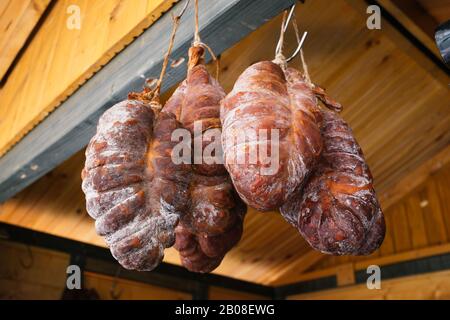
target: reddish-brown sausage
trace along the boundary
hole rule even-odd
[[[175,240],[175,228],[188,200],[189,167],[174,164],[171,160],[171,151],[176,142],[171,142],[171,132],[181,126],[173,115],[163,112],[156,117],[149,104],[136,100],[127,100],[117,104],[105,112],[100,118],[96,134],[91,140],[86,150],[86,163],[82,175],[83,180],[82,188],[86,195],[87,211],[96,221],[97,234],[104,236],[113,255],[124,268],[140,270],[152,270],[161,262],[165,248],[172,246]]]
[[[288,221],[294,222],[302,235],[313,248],[322,252],[337,255],[366,255],[371,253],[381,245],[385,234],[385,224],[383,215],[372,185],[373,179],[360,147],[353,136],[350,127],[335,113],[327,110],[323,110],[322,134],[324,143],[324,148],[318,168],[306,184],[303,190],[299,190],[280,210]]]
[[[166,104],[163,111],[174,113],[185,129],[190,130],[194,142],[197,138],[204,140],[199,149],[201,159],[203,151],[213,142],[219,148],[215,163],[206,163],[203,158],[201,163],[194,163],[192,167],[192,176],[190,181],[189,194],[190,201],[187,209],[177,228],[175,248],[179,251],[182,263],[187,269],[197,272],[210,272],[220,264],[226,252],[230,250],[239,240],[242,234],[242,227],[246,208],[235,192],[231,181],[221,161],[220,120],[220,101],[226,95],[218,82],[211,76],[202,62],[203,48],[199,47],[192,47],[189,52],[190,57],[187,78],[180,85]],[[215,129],[217,141],[209,141],[205,138]],[[200,132],[194,132],[195,123],[203,128]]]
[[[303,182],[314,166],[321,152],[322,144],[320,133],[320,116],[316,98],[311,88],[304,80],[302,75],[296,69],[287,69],[285,73],[276,63],[264,61],[255,64],[246,69],[236,82],[233,89],[222,102],[221,117],[223,128],[222,141],[224,153],[225,165],[241,198],[250,206],[263,211],[277,209],[286,201]],[[259,150],[267,150],[272,163],[260,157],[265,153]],[[248,136],[246,140],[242,140],[245,134]],[[253,157],[258,149],[258,157]]]

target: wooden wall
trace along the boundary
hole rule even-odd
[[[450,300],[450,271],[443,271],[414,276],[400,278],[392,280],[381,281],[381,289],[377,289],[369,290],[365,284],[311,293],[289,296],[288,299],[295,300],[358,300],[437,300]]]
[[[6,241],[0,239],[0,299],[60,299],[66,283],[66,271],[70,258],[68,254],[42,248]],[[164,299],[177,300],[187,300],[192,298],[191,294],[129,280],[88,272],[84,272],[84,289],[95,289],[101,300],[107,300],[111,299],[128,300],[140,299],[149,300],[160,300]],[[209,289],[209,299],[262,299],[265,297],[244,292],[240,292],[212,285]],[[112,287],[118,296],[114,298],[111,294]]]
[[[100,246],[105,246],[104,240],[95,233],[94,220],[86,214],[84,195],[81,190],[81,179],[80,174],[84,160],[84,155],[81,151],[75,156],[9,201],[0,205],[0,221],[28,228],[45,232],[50,234]],[[245,220],[245,230],[244,235],[238,247],[230,252],[215,273],[244,280],[266,283],[275,275],[289,267],[301,255],[308,252],[309,248],[294,229],[282,219],[278,213],[258,213],[251,209]],[[180,264],[178,252],[171,248],[165,251],[165,263]],[[283,236],[283,241],[279,241],[279,236]],[[266,250],[269,246],[274,250]]]
[[[422,10],[428,13],[433,19],[439,23],[443,23],[449,20],[450,18],[450,2],[447,0],[416,0]]]
[[[29,247],[25,245],[3,241],[0,241],[0,299],[60,299],[62,293],[66,284],[66,269],[69,264],[70,255],[54,251],[36,247]],[[116,286],[116,292],[121,292],[120,299],[192,299],[190,294],[118,278],[115,279],[107,276],[86,272],[84,274],[85,288],[89,289],[95,288],[101,299],[112,299],[110,292],[114,282]]]
[[[52,251],[8,242],[4,241],[0,241],[0,299],[59,299],[62,293],[65,283],[66,276],[65,272],[69,261],[69,256],[65,254],[53,252]],[[31,256],[28,251],[30,249]]]

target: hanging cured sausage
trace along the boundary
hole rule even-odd
[[[182,82],[164,107],[164,111],[174,114],[183,126],[190,131],[192,139],[192,176],[190,181],[189,192],[190,201],[187,209],[176,230],[176,241],[175,248],[179,251],[182,264],[189,270],[197,272],[210,272],[218,266],[226,253],[240,240],[243,229],[243,223],[246,207],[239,198],[234,190],[231,180],[222,163],[221,141],[220,102],[224,97],[225,93],[217,80],[210,75],[204,64],[204,51],[208,46],[201,42],[199,34],[198,13],[198,2],[195,0],[195,33],[194,44],[189,50],[189,56],[187,78]],[[215,146],[211,153],[206,153],[211,146]]]
[[[229,176],[221,163],[220,150],[220,101],[226,95],[218,82],[210,75],[203,63],[204,48],[200,46],[193,46],[189,51],[188,77],[180,85],[166,104],[164,111],[174,113],[185,129],[189,130],[192,136],[192,145],[199,145],[200,149],[191,148],[194,150],[192,173],[189,190],[190,194],[190,202],[188,208],[176,230],[176,242],[175,247],[180,253],[182,264],[189,270],[199,272],[209,272],[218,266],[226,253],[238,242],[242,234],[242,227],[246,208],[235,192]],[[206,164],[203,155],[210,144],[215,144],[217,153],[213,155],[217,160]],[[197,125],[200,130],[194,130]]]
[[[174,18],[174,26],[169,47],[157,85],[154,90],[146,89],[140,93],[131,93],[128,99],[117,104],[108,110],[100,117],[96,133],[86,149],[86,162],[82,174],[82,188],[86,196],[87,210],[90,216],[96,219],[96,230],[99,235],[103,236],[113,255],[124,268],[139,270],[152,270],[161,262],[164,255],[164,249],[173,245],[175,241],[175,228],[188,202],[188,190],[190,174],[190,166],[173,164],[171,157],[172,151],[176,143],[171,140],[171,133],[181,126],[173,114],[160,112],[159,93],[162,80],[181,14]]]
[[[320,115],[315,95],[299,71],[291,68],[283,68],[274,62],[264,61],[255,64],[246,69],[236,82],[233,89],[222,102],[221,117],[223,128],[223,144],[225,165],[241,198],[252,207],[264,211],[278,208],[299,188],[318,160],[322,146],[320,134]],[[268,153],[270,161],[263,161],[264,153]],[[252,162],[252,157],[257,160]]]
[[[170,153],[175,143],[170,141],[171,131],[179,126],[174,116],[161,112],[157,117],[148,104],[138,100],[126,100],[116,105],[104,113],[99,122],[96,135],[92,139],[86,150],[86,164],[82,175],[83,181],[82,188],[86,195],[87,211],[96,221],[96,229],[98,234],[104,237],[114,257],[127,269],[152,270],[162,260],[164,249],[173,245],[175,238],[174,229],[187,201],[187,192],[186,169],[182,166],[177,166],[172,163]]]
[[[320,162],[317,169],[305,186],[281,208],[281,212],[289,221],[293,221],[302,235],[312,247],[322,252],[337,255],[366,255],[371,253],[381,245],[385,234],[385,225],[384,218],[373,188],[373,179],[360,147],[353,136],[350,127],[335,112],[323,110],[322,134],[324,143],[324,148]]]

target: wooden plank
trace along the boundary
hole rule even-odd
[[[394,243],[395,251],[398,253],[410,250],[412,247],[410,232],[409,226],[408,215],[405,207],[403,203],[399,203],[395,205],[395,210],[393,218],[396,222],[392,226],[394,237]]]
[[[411,250],[406,252],[379,257],[373,259],[354,262],[353,266],[355,271],[365,270],[370,265],[375,265],[382,266],[389,265],[406,261],[410,261],[442,254],[450,253],[450,244],[444,244],[442,245],[432,246],[420,249]],[[336,275],[337,266],[333,266],[328,268],[313,271],[301,274],[290,278],[289,281],[277,282],[276,285],[284,285],[332,276]]]
[[[355,284],[355,274],[354,267],[352,263],[348,263],[337,267],[336,269],[337,285],[340,286],[345,286]]]
[[[29,134],[13,149],[0,159],[0,201],[7,199],[37,179],[86,145],[94,133],[96,123],[100,115],[109,107],[124,98],[129,91],[138,90],[142,87],[144,78],[158,75],[167,46],[168,38],[160,35],[169,35],[172,23],[171,16],[166,14],[94,76],[43,122]],[[236,0],[230,1],[223,0],[212,3],[204,0],[199,3],[203,9],[200,13],[200,29],[203,41],[209,44],[215,52],[219,54],[277,14],[292,4],[293,0],[274,1],[264,0],[263,2],[254,0],[244,2]],[[191,6],[186,12],[179,29],[175,43],[172,58],[176,59],[185,56],[192,39],[192,31],[193,11]],[[163,91],[182,80],[186,70],[184,66],[169,70],[163,87]],[[182,3],[174,9],[179,11]]]
[[[438,174],[433,177],[437,184],[438,198],[442,200],[440,202],[445,222],[446,230],[447,235],[450,235],[450,200],[449,202],[450,196],[450,164],[448,164],[445,169],[446,170],[441,170]]]
[[[408,220],[410,227],[411,233],[412,247],[416,249],[426,247],[429,243],[427,238],[427,234],[425,225],[423,208],[429,204],[426,201],[421,199],[419,192],[414,192],[413,194],[407,197],[404,201],[406,208],[408,216]]]
[[[447,22],[450,16],[450,4],[448,0],[416,0],[422,8],[424,8],[427,13],[440,23]]]
[[[281,283],[289,282],[291,278],[299,275],[303,273],[327,256],[324,254],[315,250],[309,250],[307,253],[302,255],[302,256],[276,272],[271,272],[270,277],[267,278],[267,283],[270,283],[272,285],[277,285]]]
[[[365,284],[311,293],[289,296],[288,299],[316,299],[325,300],[329,299],[336,300],[346,299],[357,300],[379,299],[392,300],[417,299],[421,300],[426,299],[450,299],[450,271],[442,271],[440,272],[434,272],[421,275],[409,276],[391,280],[382,280],[381,289],[377,290],[369,290]]]
[[[381,195],[400,179],[443,148],[450,140],[450,114],[446,111],[450,101],[447,84],[435,79],[415,61],[404,53],[404,48],[396,44],[384,31],[369,31],[365,26],[366,13],[362,17],[344,0],[331,3],[323,0],[298,5],[297,14],[302,28],[308,29],[310,36],[305,48],[311,73],[315,81],[326,87],[330,93],[345,105],[343,116],[350,124],[365,153],[375,178],[375,188]],[[239,73],[251,63],[261,59],[273,59],[273,46],[269,45],[275,43],[278,35],[279,21],[275,19],[224,53],[221,58],[221,82],[226,90],[230,89]],[[332,37],[323,31],[323,25],[333,20],[339,33],[337,37]],[[15,108],[7,112],[16,113],[17,118],[27,115],[21,108]],[[285,50],[290,51],[295,43],[290,32]],[[5,132],[13,131],[8,121],[4,126]],[[335,14],[345,10],[347,18]],[[298,61],[292,61],[291,66],[300,67]],[[15,86],[20,88],[20,80],[13,78],[16,82]],[[33,99],[26,98],[27,104],[32,104]],[[25,66],[20,72],[26,74]],[[36,86],[31,86],[30,90],[35,90]],[[14,159],[22,159],[21,154]]]
[[[435,156],[429,159],[407,175],[402,179],[398,181],[388,190],[380,195],[380,201],[384,210],[388,209],[393,204],[397,202],[406,195],[421,184],[425,182],[427,178],[434,174],[447,164],[450,162],[450,145],[449,145],[441,151]]]
[[[432,245],[447,243],[447,236],[445,222],[443,216],[443,212],[440,205],[441,200],[443,202],[448,201],[448,199],[440,199],[437,190],[436,182],[430,179],[426,183],[426,189],[420,193],[424,214],[425,225],[428,242]],[[448,212],[444,214],[448,214]]]
[[[3,0],[0,6],[0,81],[8,70],[30,35],[49,4],[51,0],[23,0],[19,1],[11,0]]]
[[[162,263],[152,272],[140,272],[122,269],[120,273],[120,278],[135,281],[169,289],[194,294],[197,292],[199,287],[218,286],[234,291],[241,291],[258,296],[272,297],[272,287],[262,285],[247,281],[242,281],[227,277],[211,274],[200,274],[190,272],[184,268],[170,264]],[[120,267],[110,253],[108,249],[50,235],[45,233],[37,232],[23,228],[19,228],[8,224],[0,224],[0,232],[2,238],[15,243],[15,246],[20,247],[24,245],[42,248],[60,253],[66,253],[60,255],[68,259],[67,254],[84,258],[83,265],[83,270],[112,277],[117,275],[118,268]],[[28,263],[31,258],[24,256],[24,263]],[[10,261],[4,268],[19,261]],[[3,263],[0,267],[0,273],[2,270]],[[4,258],[0,254],[0,259]]]
[[[386,227],[386,231],[385,238],[380,248],[380,255],[384,256],[389,255],[395,253],[395,249],[393,235],[394,232],[392,227],[396,222],[396,221],[393,214],[393,207],[392,207],[387,210],[384,210],[385,219]]]
[[[420,41],[426,38],[420,37],[418,45],[423,45],[431,54],[431,56],[419,49],[414,42],[409,39],[394,25],[388,21],[387,17],[382,17],[382,28],[380,31],[390,37],[404,53],[408,55],[414,59],[434,77],[444,82],[448,81],[449,72],[444,63],[429,49],[427,45]],[[366,8],[367,10],[367,2],[356,0],[345,0],[350,4],[361,14],[367,17]],[[404,28],[414,36],[414,31],[412,32],[407,28],[413,25],[404,25],[400,22],[400,26]],[[392,14],[387,9],[387,13]]]
[[[438,22],[433,19],[427,12],[420,7],[416,1],[390,0],[377,0],[381,5],[401,23],[434,54],[440,59],[440,54],[434,42],[434,31],[438,25]]]

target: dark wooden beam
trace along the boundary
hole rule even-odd
[[[354,8],[365,20],[368,16],[366,11],[368,5],[376,5],[380,7],[382,19],[381,30],[377,31],[390,38],[395,43],[398,48],[415,61],[434,78],[447,86],[450,74],[450,69],[446,67],[433,40],[422,32],[423,36],[413,31],[420,28],[413,28],[410,23],[398,15],[394,13],[393,6],[390,0],[346,0],[346,2]],[[391,3],[388,10],[386,6]],[[397,9],[397,13],[402,11]],[[406,16],[402,14],[403,18]]]
[[[212,274],[201,274],[189,272],[184,268],[179,266],[166,263],[161,263],[156,269],[150,272],[141,272],[121,269],[120,274],[120,278],[126,279],[179,291],[191,293],[195,299],[203,299],[207,298],[208,290],[210,286],[220,287],[240,292],[245,292],[269,298],[273,297],[273,288],[271,287],[218,275]],[[111,255],[108,249],[72,240],[59,237],[25,228],[15,226],[10,224],[0,223],[0,240],[6,240],[44,248],[57,251],[64,252],[71,255],[71,262],[75,262],[86,271],[106,275],[113,277],[117,276],[118,264]]]
[[[433,38],[435,30],[439,23],[415,0],[410,0],[406,1],[402,0],[392,0],[393,3],[399,8],[409,17],[414,21],[416,25],[422,29],[430,38]]]
[[[382,280],[397,279],[403,277],[417,275],[446,270],[450,270],[450,253],[445,253],[409,261],[406,261],[380,266]],[[282,299],[292,295],[328,290],[338,288],[339,286],[339,282],[336,275],[332,275],[319,278],[276,287],[274,289],[274,296],[278,299]],[[354,271],[355,284],[359,284],[366,283],[369,276],[364,268],[364,270]]]
[[[224,288],[240,292],[246,292],[268,298],[283,299],[291,295],[334,289],[339,286],[336,274],[328,275],[313,279],[300,281],[290,284],[272,287],[213,274],[202,274],[192,273],[179,266],[165,263],[161,263],[153,272],[140,272],[121,269],[120,278],[126,279],[184,292],[191,293],[194,299],[207,299],[208,288],[212,286]],[[113,277],[117,276],[118,265],[111,255],[108,249],[76,241],[55,236],[25,228],[3,223],[0,223],[0,240],[11,241],[63,252],[71,255],[71,262],[79,265],[86,271],[107,275]],[[441,271],[450,270],[450,253],[439,253],[434,255],[407,261],[394,262],[386,265],[380,265],[382,280],[395,279],[403,277]],[[366,283],[368,276],[366,269],[358,270],[354,269],[355,284]]]
[[[97,120],[105,110],[126,97],[128,92],[139,90],[142,86],[145,78],[155,77],[159,74],[164,53],[167,49],[172,23],[170,12],[162,17],[82,86],[66,101],[0,159],[0,202],[9,198],[51,170],[87,145],[89,140],[94,134]],[[218,55],[266,22],[293,4],[296,0],[214,0],[200,0],[200,29],[202,40],[210,46]],[[193,38],[193,6],[190,6],[183,17],[178,31],[172,55],[173,60],[183,57],[187,60],[187,51]],[[186,66],[169,69],[162,90],[163,92],[175,85],[185,77]],[[169,11],[178,13],[185,3],[182,1]]]

